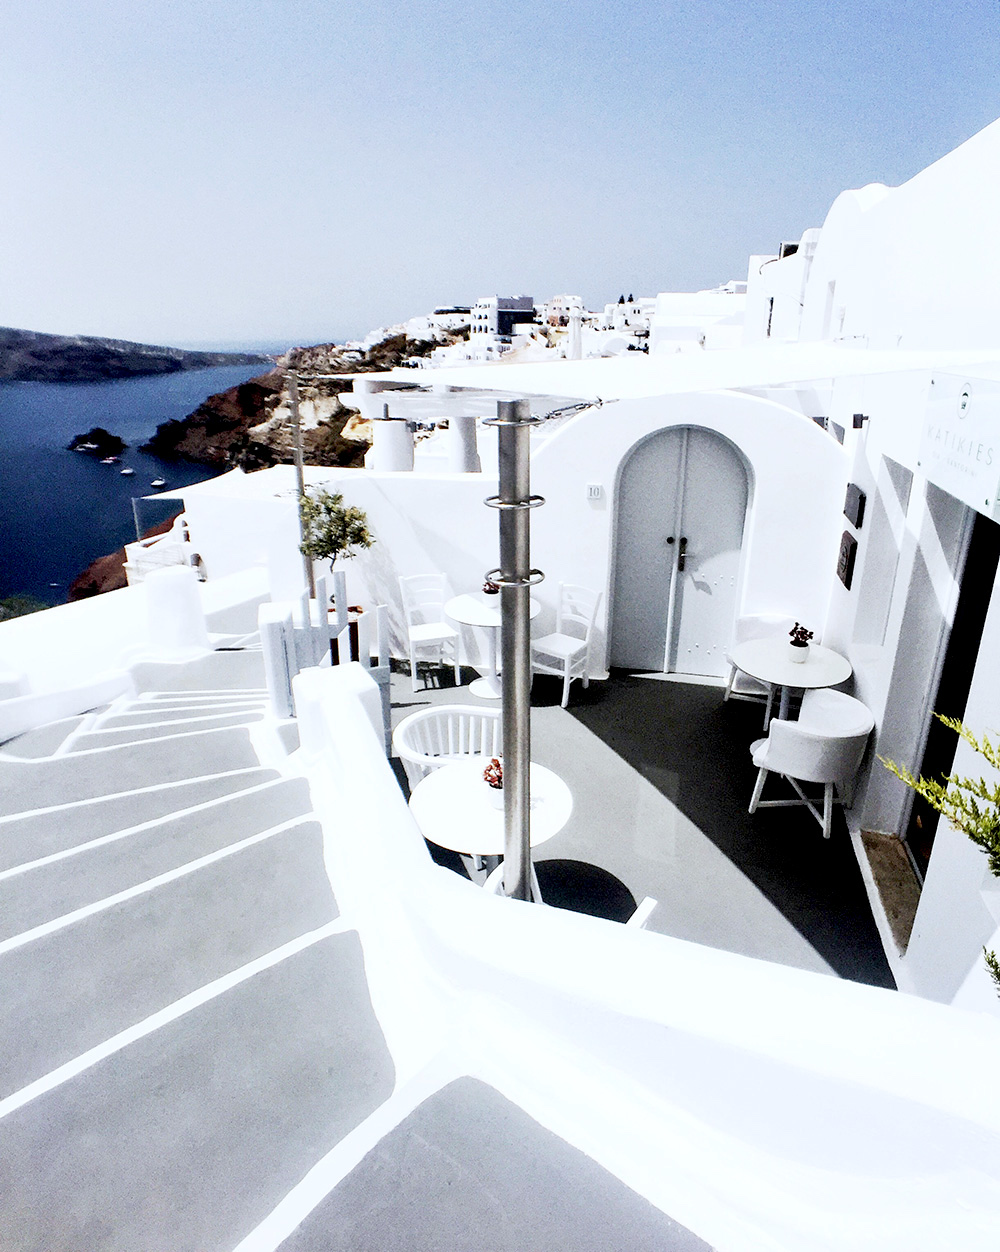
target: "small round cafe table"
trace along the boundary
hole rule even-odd
[[[498,660],[499,639],[501,623],[500,594],[488,595],[484,593],[458,595],[445,603],[444,610],[446,616],[459,623],[484,629],[487,639],[488,653],[487,672],[470,684],[469,691],[476,696],[487,699],[501,699],[501,691]],[[529,615],[532,619],[539,613],[541,607],[538,601],[530,599]]]
[[[474,757],[469,760],[446,765],[431,772],[416,785],[409,801],[411,811],[424,837],[439,846],[463,854],[477,856],[498,856],[504,853],[504,812],[493,804],[490,788],[482,777],[488,758]],[[530,842],[533,847],[553,837],[564,827],[571,815],[573,806],[572,795],[566,783],[550,770],[532,763],[530,767]]]
[[[787,719],[791,689],[816,689],[835,686],[847,680],[853,671],[850,661],[831,649],[810,642],[806,661],[800,663],[792,661],[789,656],[789,639],[784,633],[745,641],[732,647],[729,654],[731,661],[738,669],[762,682],[779,686],[781,690],[778,718]]]

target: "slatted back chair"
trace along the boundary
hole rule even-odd
[[[591,643],[597,615],[601,600],[601,594],[580,586],[562,583],[559,588],[559,597],[555,632],[532,641],[532,671],[563,677],[562,708],[567,707],[570,685],[574,678],[582,678],[584,688],[589,685]]]
[[[449,597],[446,578],[441,574],[401,576],[399,582],[408,636],[412,689],[418,691],[417,678],[418,659],[431,660],[443,664],[447,650],[454,669],[456,686],[461,685],[460,662],[460,635],[456,628],[445,621],[444,604]]]
[[[403,763],[411,789],[430,771],[452,762],[479,756],[487,759],[502,755],[502,730],[499,710],[471,706],[447,705],[418,711],[409,715],[398,724],[392,738],[393,750]]]

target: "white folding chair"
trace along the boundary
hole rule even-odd
[[[418,690],[417,681],[418,659],[429,660],[444,664],[446,649],[450,650],[456,685],[461,685],[459,646],[460,642],[459,632],[445,621],[444,605],[449,597],[445,576],[440,574],[399,577],[399,583],[407,628],[412,686],[414,693]],[[430,656],[417,657],[420,652],[431,652]]]
[[[767,728],[775,692],[774,686],[747,675],[734,664],[728,652],[726,658],[731,667],[724,695],[724,703],[731,698],[750,700],[762,700],[765,704],[764,730]],[[793,618],[777,614],[761,614],[738,617],[734,624],[732,646],[749,640],[788,633],[794,624]]]
[[[763,807],[784,807],[805,804],[821,826],[824,838],[830,838],[835,786],[851,783],[860,765],[874,721],[871,711],[859,701],[843,693],[831,690],[805,691],[798,721],[771,720],[768,736],[751,745],[752,758],[759,771],[749,808],[750,814]],[[782,775],[799,795],[798,800],[760,800],[767,775],[772,772]],[[803,790],[800,782],[824,784],[822,812]]]
[[[563,678],[562,707],[567,708],[571,681],[575,678],[582,678],[585,689],[589,684],[590,654],[593,631],[602,596],[584,587],[561,583],[559,587],[559,595],[555,632],[531,641],[532,673],[552,674]]]
[[[430,771],[454,761],[461,761],[473,756],[480,756],[488,760],[502,755],[502,734],[500,710],[473,706],[447,705],[413,712],[398,723],[392,738],[393,751],[402,761],[411,789]]]

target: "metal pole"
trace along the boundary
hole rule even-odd
[[[289,385],[290,405],[294,436],[294,451],[299,503],[305,495],[304,463],[302,437],[299,408],[299,379],[296,371],[290,370],[288,374]],[[312,559],[303,553],[304,570],[310,598],[314,600],[316,593]],[[299,519],[300,541],[303,537],[301,512]]]
[[[498,401],[499,496],[488,502],[500,510],[500,574],[501,602],[502,718],[504,753],[503,777],[505,829],[504,894],[522,900],[531,901],[530,818],[530,698],[531,668],[529,622],[530,588],[541,576],[530,568],[530,508],[541,501],[530,496],[529,436],[532,423],[528,400]]]

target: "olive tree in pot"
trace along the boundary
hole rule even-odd
[[[331,572],[338,558],[353,558],[360,550],[370,549],[375,541],[369,530],[365,513],[355,506],[345,506],[341,493],[332,493],[323,488],[315,488],[299,496],[299,504],[302,540],[299,549],[309,560],[329,560]],[[348,604],[346,608],[350,624],[349,635],[351,656],[357,660],[359,646],[357,620],[362,611],[361,606]],[[331,656],[335,663],[340,659],[338,639],[330,639]]]
[[[339,557],[352,558],[358,551],[371,548],[375,541],[368,528],[366,513],[355,506],[345,506],[341,493],[331,493],[322,487],[303,493],[299,501],[302,538],[299,550],[312,560],[329,560],[331,571]]]

